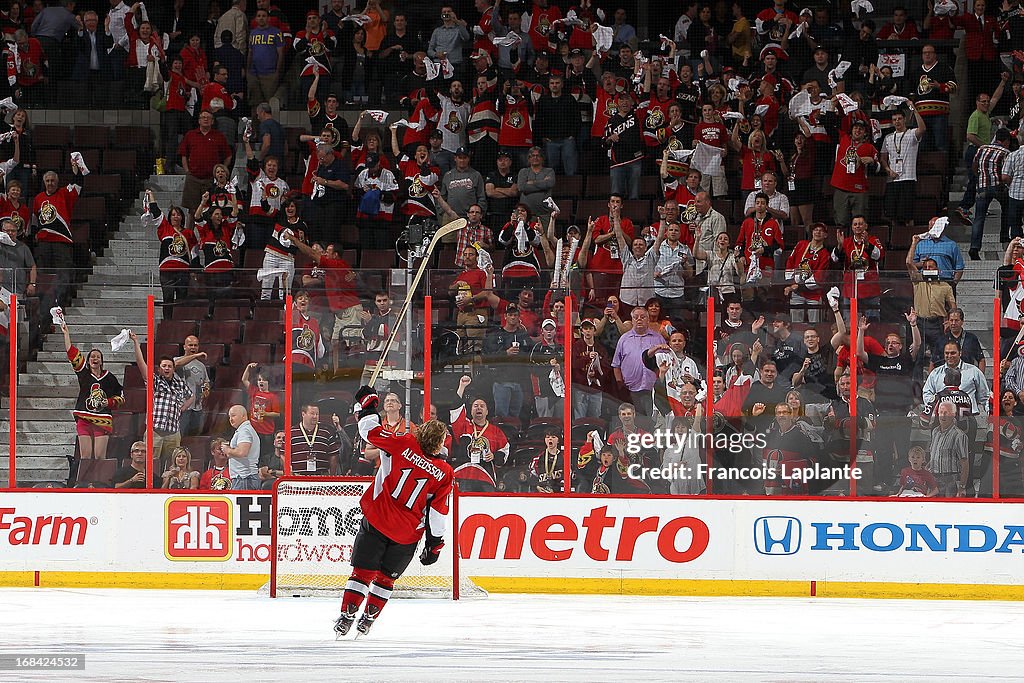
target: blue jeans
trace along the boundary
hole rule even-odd
[[[975,205],[976,197],[977,176],[973,171],[973,163],[974,157],[978,149],[975,145],[971,144],[966,147],[964,151],[963,162],[967,169],[967,181],[963,197],[960,204],[960,208],[969,211]]]
[[[601,413],[602,396],[601,392],[594,392],[573,386],[573,418],[578,419],[588,417],[601,418]]]
[[[495,416],[504,417],[519,417],[522,408],[523,398],[523,390],[521,385],[517,382],[496,382],[493,386],[493,392]]]
[[[547,166],[558,172],[559,159],[561,162],[563,175],[572,176],[577,174],[578,162],[578,158],[575,139],[573,136],[558,140],[550,140],[545,143],[545,151]]]
[[[640,159],[636,161],[616,167],[610,168],[611,190],[612,194],[619,194],[628,199],[639,199],[639,186],[642,164]]]
[[[1024,218],[1024,199],[1017,199],[1009,198],[1008,203],[1007,218],[1010,237],[1024,237],[1024,230],[1022,230],[1022,218]]]
[[[947,151],[949,147],[949,115],[941,115],[939,116],[929,116],[925,118],[927,127],[922,142],[922,149],[928,150]]]
[[[975,210],[972,227],[971,249],[981,249],[986,215],[990,204],[994,199],[1001,204],[1001,220],[1000,235],[1001,239],[1007,235],[1009,222],[1008,211],[1007,192],[1005,188],[1000,186],[982,189],[977,195]]]

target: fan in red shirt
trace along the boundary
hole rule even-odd
[[[482,398],[475,398],[470,404],[468,417],[465,403],[458,404],[450,413],[453,441],[459,444],[459,451],[456,457],[465,461],[455,469],[456,475],[460,482],[460,491],[494,491],[499,480],[496,468],[506,464],[509,454],[509,443],[504,432],[488,420],[489,413],[486,401]],[[462,377],[456,392],[461,402],[472,379],[468,375]]]
[[[554,23],[562,18],[561,9],[556,5],[549,5],[548,0],[534,0],[530,13],[529,36],[535,52],[541,52],[549,49],[549,43]]]
[[[272,447],[274,433],[277,419],[281,414],[281,401],[278,394],[270,390],[268,379],[263,372],[257,371],[258,363],[253,362],[248,364],[242,374],[241,383],[247,392],[249,400],[248,404],[250,419],[253,428],[261,438],[261,447]]]
[[[849,223],[853,215],[865,215],[868,208],[868,190],[867,169],[878,165],[876,148],[867,139],[868,128],[864,121],[856,120],[852,123],[850,136],[840,131],[833,172],[831,178],[831,184],[835,189],[833,200],[836,224],[843,225]]]
[[[827,272],[830,266],[830,255],[824,244],[827,234],[827,227],[818,221],[811,226],[811,240],[801,240],[789,255],[786,265],[786,281],[790,283],[785,287],[785,294],[791,297],[790,301],[793,308],[794,320],[798,322],[804,319],[802,310],[803,306],[820,305],[823,293],[823,286],[827,284]],[[818,322],[819,315],[817,310],[810,308],[807,313],[807,321]]]
[[[490,279],[487,273],[478,267],[479,254],[476,248],[470,245],[463,249],[463,261],[466,269],[456,277],[449,287],[449,291],[453,293],[458,311],[456,321],[459,326],[465,326],[467,337],[481,338],[485,335],[488,312],[488,302],[491,291]]]
[[[837,233],[838,244],[831,255],[833,263],[842,264],[844,271],[842,293],[845,308],[849,308],[849,299],[857,297],[863,315],[877,320],[880,294],[879,267],[884,255],[884,249],[877,237],[868,234],[868,225],[865,216],[859,215],[853,218],[851,227],[853,235],[847,238],[841,230]]]
[[[606,300],[609,295],[617,295],[622,275],[622,264],[618,252],[617,242],[613,227],[613,222],[619,223],[628,241],[632,241],[636,234],[634,226],[630,218],[620,216],[624,198],[618,194],[611,194],[608,201],[609,214],[590,222],[589,230],[593,245],[586,264],[587,273],[594,296],[592,300]]]
[[[357,290],[358,283],[356,273],[342,257],[336,244],[329,244],[321,251],[318,245],[312,248],[301,241],[293,240],[293,244],[305,255],[314,261],[324,272],[324,290],[330,309],[334,316],[334,324],[328,332],[331,345],[333,368],[338,371],[340,345],[346,329],[352,335],[363,327],[358,314],[362,309]]]
[[[28,205],[23,200],[23,186],[18,180],[8,179],[4,176],[6,180],[6,192],[0,193],[0,222],[10,219],[17,229],[19,238],[25,235],[30,224],[31,216],[31,211]],[[15,137],[15,142],[19,139]]]
[[[743,221],[736,245],[741,247],[748,262],[756,256],[764,278],[770,278],[771,273],[774,269],[774,255],[783,249],[782,230],[775,218],[768,214],[768,195],[758,191],[754,199],[755,213]]]
[[[334,628],[337,638],[347,635],[365,598],[368,603],[356,627],[358,632],[366,635],[391,596],[395,581],[400,578],[414,557],[419,539],[426,533],[425,545],[419,559],[424,566],[437,562],[444,544],[444,535],[454,481],[453,471],[441,455],[448,428],[436,419],[426,422],[414,433],[397,434],[383,427],[377,411],[380,400],[372,388],[362,385],[355,395],[359,434],[365,442],[377,448],[379,463],[372,486],[366,490],[360,501],[363,517],[352,548],[352,572],[343,594],[341,611]]]

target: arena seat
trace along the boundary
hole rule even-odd
[[[76,125],[73,131],[73,140],[72,145],[76,151],[93,150],[99,150],[106,149],[110,144],[111,130],[108,126]]]

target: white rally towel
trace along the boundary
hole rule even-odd
[[[243,140],[251,140],[253,133],[252,120],[248,117],[241,117],[241,125],[243,129]]]
[[[847,114],[858,109],[858,104],[854,100],[844,93],[839,93],[836,97],[841,107],[844,114]]]
[[[256,274],[257,280],[263,280],[267,278],[276,277],[280,275],[288,275],[287,271],[282,268],[272,269],[259,268]]]
[[[737,92],[740,86],[744,84],[748,84],[749,83],[748,79],[736,77],[728,80],[727,85],[729,92]]]
[[[791,40],[795,39],[799,37],[803,34],[806,24],[803,22],[799,22],[794,30],[789,34],[788,39]]]
[[[66,324],[62,308],[58,306],[54,307],[50,309],[51,316],[53,325],[60,327],[62,327]]]
[[[788,111],[790,115],[794,119],[807,116],[810,114],[813,108],[810,99],[809,93],[802,89],[791,98],[788,107]]]
[[[314,56],[311,56],[306,58],[306,63],[314,67],[314,74],[327,74],[331,71],[327,67]]]
[[[943,216],[936,219],[934,223],[928,231],[919,235],[920,239],[928,239],[937,240],[941,238],[948,224],[948,217]]]
[[[951,0],[939,0],[934,4],[933,11],[936,16],[940,16],[954,14],[957,12],[957,4]]]
[[[130,332],[128,328],[123,328],[120,333],[110,339],[111,350],[116,353],[120,351],[129,343],[130,337]]]
[[[5,232],[0,232],[0,244],[12,247],[16,246],[16,242]]]
[[[869,0],[852,0],[851,5],[851,10],[854,14],[854,15],[859,17],[861,13],[870,14],[874,12],[874,8],[872,4]]]
[[[18,109],[18,105],[14,104],[12,97],[7,97],[0,101],[0,111],[5,112],[12,112]]]
[[[77,164],[79,168],[82,175],[86,176],[90,174],[90,171],[86,165],[83,158],[81,153],[76,151],[77,152],[71,152],[70,157],[73,162]]]
[[[607,52],[611,47],[614,35],[614,30],[610,27],[605,26],[595,23],[592,29],[595,48],[598,52]]]
[[[363,26],[367,24],[372,22],[372,18],[368,15],[364,14],[355,14],[346,16],[341,19],[342,22],[349,21],[354,23],[359,26]]]
[[[827,82],[830,88],[834,89],[845,74],[851,65],[851,63],[847,61],[841,61],[836,67],[827,74]]]
[[[883,98],[882,104],[886,108],[897,108],[905,102],[909,102],[908,98],[900,96],[895,95],[891,95]]]
[[[279,240],[282,246],[286,247],[290,247],[292,243],[290,236],[295,236],[290,229],[285,229],[280,233]]]
[[[840,297],[840,292],[838,287],[833,287],[827,292],[826,297],[832,309],[838,308]]]
[[[246,237],[245,233],[240,224],[236,224],[231,240],[233,247],[238,248],[242,246],[245,243]]]
[[[680,149],[676,150],[671,150],[668,155],[673,159],[677,161],[684,161],[690,158],[694,153],[696,149]]]
[[[550,209],[552,213],[561,212],[558,206],[552,198],[548,197],[541,203],[546,207]]]
[[[743,114],[739,112],[729,111],[722,114],[722,118],[728,120],[742,120],[745,118]]]
[[[523,41],[518,33],[509,32],[507,35],[493,38],[492,42],[495,46],[502,47],[513,47],[518,45]]]
[[[389,116],[389,112],[382,110],[366,110],[366,114],[372,119],[379,124],[384,124]]]
[[[757,106],[756,107],[754,113],[760,116],[762,116],[769,111],[769,104],[762,104]]]

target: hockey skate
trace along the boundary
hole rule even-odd
[[[355,620],[357,610],[349,612],[343,612],[338,618],[335,623],[334,628],[336,635],[336,640],[346,636]]]
[[[380,610],[368,605],[366,609],[360,618],[356,627],[357,629],[357,638],[361,635],[367,635],[369,632]]]

